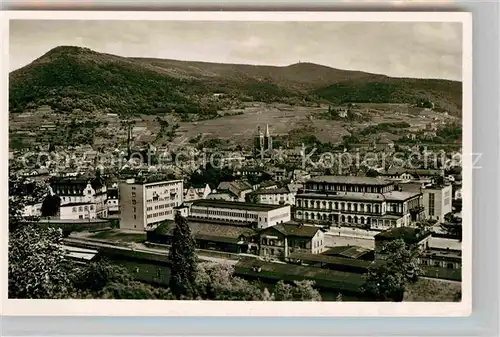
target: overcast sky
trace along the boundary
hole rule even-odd
[[[443,23],[309,22],[201,22],[171,21],[75,21],[13,20],[10,24],[10,69],[14,70],[29,63],[54,47],[61,45],[83,46],[98,51],[124,56],[148,57],[230,63],[277,65],[287,65],[299,62],[312,62],[341,69],[358,70],[398,77],[437,78],[462,80],[462,31],[460,23]]]

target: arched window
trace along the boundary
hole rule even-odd
[[[327,215],[325,214],[324,213],[322,217],[324,221],[325,220],[327,219]]]
[[[319,210],[320,206],[320,201],[316,201],[316,206]]]
[[[337,202],[335,202],[335,209],[338,210],[339,208],[339,203]]]
[[[344,223],[345,221],[345,217],[343,214],[341,217],[341,222]]]
[[[354,211],[358,212],[356,211],[358,211],[358,206],[355,202],[354,207]]]
[[[332,202],[330,201],[328,205],[329,205],[328,208],[331,209],[332,209]]]
[[[351,203],[347,203],[347,207],[348,211],[351,211]]]
[[[347,217],[347,222],[350,223],[352,223],[352,217],[350,216]]]
[[[311,220],[314,220],[315,218],[315,217],[314,213],[311,213]]]
[[[365,219],[362,217],[360,218],[361,224],[364,224],[365,223]]]
[[[309,214],[307,211],[305,214],[305,219],[309,219]]]
[[[354,218],[354,223],[357,224],[358,222],[358,218],[356,215]]]

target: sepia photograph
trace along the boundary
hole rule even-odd
[[[437,313],[471,303],[471,150],[470,17],[463,13],[331,13],[263,13],[86,13],[16,13],[5,19],[8,23],[4,76],[7,86],[4,109],[8,111],[8,224],[5,230],[5,278],[8,300],[32,300],[33,313],[44,300],[74,300],[99,306],[112,303],[119,311],[120,303],[159,303],[163,300],[204,305],[213,301],[212,315],[228,302],[273,306],[275,302],[322,307],[324,301],[336,306],[338,315],[383,305],[394,314],[413,310],[393,307],[398,303],[414,305],[431,304]],[[353,303],[346,312],[339,302]]]

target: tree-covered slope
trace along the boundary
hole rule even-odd
[[[447,110],[455,112],[461,108],[461,83],[450,81],[394,78],[360,72],[341,70],[310,63],[300,63],[284,67],[228,64],[137,58],[128,58],[96,52],[86,48],[62,46],[53,49],[30,64],[10,74],[9,94],[9,111],[17,112],[47,104],[57,111],[70,112],[74,110],[111,112],[123,114],[153,114],[175,112],[184,112],[212,115],[225,104],[213,98],[213,93],[227,93],[230,100],[299,102],[305,99],[337,103],[358,102],[393,103],[414,103],[426,99]]]

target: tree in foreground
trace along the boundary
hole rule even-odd
[[[175,219],[176,226],[173,232],[173,239],[169,254],[169,259],[171,263],[171,270],[170,289],[177,299],[191,299],[196,297],[196,289],[195,287],[197,271],[197,257],[195,249],[195,241],[191,234],[190,228],[186,219],[179,214],[176,214]]]
[[[9,232],[13,232],[24,224],[23,214],[25,206],[40,202],[48,193],[48,185],[44,182],[39,182],[21,177],[9,177]]]
[[[227,263],[204,262],[198,265],[196,283],[196,287],[199,299],[208,300],[234,300],[251,301],[264,300],[264,293],[261,289],[259,284],[250,282],[246,280],[234,276],[234,267]]]
[[[447,234],[452,236],[461,241],[462,239],[462,219],[450,213],[447,213],[444,217],[444,222],[440,224],[440,228]]]
[[[123,267],[110,263],[106,259],[98,261],[92,262],[86,266],[79,268],[75,274],[73,280],[77,292],[75,297],[80,298],[103,299],[157,299],[168,300],[175,299],[169,290],[161,287],[155,287],[148,284],[136,281],[130,273]]]
[[[322,299],[319,291],[314,288],[315,282],[308,280],[304,280],[300,281],[294,281],[293,284],[287,284],[283,281],[279,281],[276,285],[272,296],[273,300],[278,301],[321,301]]]
[[[65,252],[62,245],[63,236],[61,230],[53,228],[43,229],[31,224],[26,224],[9,234],[8,271],[8,298],[40,299],[50,299],[67,298],[72,292],[73,286],[69,276],[70,274],[70,266],[65,259]]]
[[[371,268],[364,276],[365,282],[363,286],[363,291],[369,296],[382,301],[402,301],[406,286],[415,283],[422,272],[418,263],[420,252],[416,246],[409,246],[401,239],[397,239],[385,244],[381,252],[387,256],[384,263]]]

